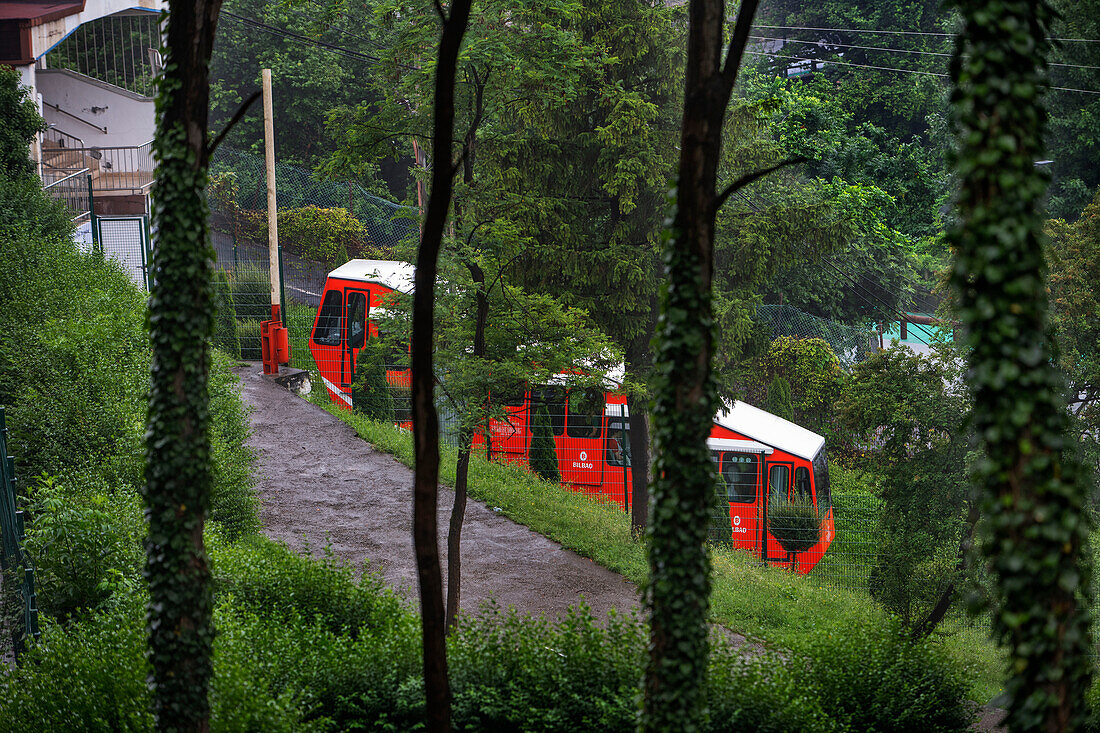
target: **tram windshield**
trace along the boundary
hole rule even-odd
[[[341,342],[341,334],[343,297],[341,292],[337,290],[328,290],[325,295],[313,334],[313,341],[319,345],[338,346]]]

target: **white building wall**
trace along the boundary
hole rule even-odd
[[[45,102],[42,109],[46,122],[83,140],[86,146],[111,147],[137,146],[152,140],[155,128],[155,113],[153,100],[66,69],[37,69],[37,89]],[[62,112],[50,105],[60,106]]]

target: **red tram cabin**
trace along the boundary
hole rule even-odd
[[[736,402],[716,417],[708,443],[728,504],[733,546],[752,552],[767,562],[807,574],[821,558],[835,535],[824,437],[744,402]],[[629,510],[631,494],[629,416],[623,394],[583,390],[552,384],[536,386],[505,401],[505,418],[492,421],[476,443],[499,459],[528,465],[536,407],[547,407],[562,485]],[[370,312],[384,307],[384,299],[393,292],[411,293],[414,268],[408,263],[354,259],[329,273],[308,345],[332,401],[350,410],[352,403],[351,385],[359,349],[378,332]],[[768,511],[773,495],[781,492],[788,497],[810,497],[822,517],[819,540],[812,547],[791,558],[768,528]],[[394,363],[386,378],[396,388],[408,388],[409,372]],[[409,425],[407,406],[394,416],[398,424]]]

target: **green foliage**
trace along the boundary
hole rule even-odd
[[[529,464],[533,472],[538,476],[548,481],[555,482],[560,482],[560,475],[556,450],[552,432],[551,422],[547,405],[540,402],[535,407],[531,428],[532,435],[529,451]]]
[[[905,733],[918,730],[933,733],[963,732],[969,730],[973,715],[968,698],[969,690],[954,665],[936,645],[926,641],[914,642],[897,623],[885,620],[873,625],[860,625],[839,630],[823,629],[811,635],[805,653],[806,671],[801,679],[846,730],[882,733]]]
[[[47,129],[45,122],[39,114],[27,88],[21,85],[19,71],[6,66],[0,69],[0,116],[6,121],[0,128],[0,179],[21,180],[34,179],[35,168],[29,157],[29,147],[37,134]]]
[[[771,412],[807,428],[823,434],[833,443],[833,439],[841,437],[836,418],[836,406],[846,380],[838,358],[826,341],[818,338],[798,338],[783,336],[772,341],[756,356],[743,360],[736,368],[727,373],[725,384],[730,392],[752,404],[762,405]]]
[[[782,491],[772,491],[769,496],[768,515],[768,530],[776,539],[785,551],[797,561],[797,554],[805,551],[817,544],[821,536],[822,517],[811,496],[799,494],[788,496]]]
[[[235,361],[225,354],[214,353],[209,378],[210,420],[210,454],[212,469],[212,480],[209,519],[227,539],[234,539],[260,530],[259,500],[254,490],[255,451],[245,444],[251,432],[248,422],[248,411],[241,397],[238,378],[232,370]]]
[[[1005,692],[1011,730],[1074,730],[1084,721],[1083,699],[1093,676],[1091,625],[1092,573],[1088,543],[1092,520],[1085,510],[1086,487],[1067,432],[1069,418],[1064,402],[1065,386],[1051,348],[1040,213],[1048,179],[1033,163],[1043,158],[1044,89],[1047,84],[1046,62],[1053,11],[1048,3],[1019,0],[960,0],[957,5],[965,25],[951,66],[955,89],[952,100],[961,147],[954,162],[960,180],[959,223],[950,233],[949,242],[957,254],[951,279],[959,295],[959,316],[969,335],[968,380],[975,404],[970,419],[985,454],[976,470],[985,522],[980,545],[996,588],[991,620],[995,637],[1009,652]]]
[[[385,587],[381,579],[371,572],[363,572],[357,581],[353,568],[341,562],[326,547],[321,559],[303,557],[260,535],[254,533],[234,543],[220,543],[212,549],[215,582],[219,594],[232,596],[237,609],[254,613],[271,623],[299,616],[305,619],[315,619],[332,633],[343,633],[355,637],[362,633],[388,631],[401,620],[405,612],[399,599]]]
[[[279,242],[285,252],[294,254],[313,263],[318,263],[323,270],[327,271],[354,258],[377,259],[387,259],[385,253],[371,242],[367,227],[345,208],[324,208],[312,205],[281,209],[278,213],[278,228]],[[263,210],[241,212],[244,236],[260,241],[267,241],[267,213]]]
[[[786,378],[777,374],[772,379],[767,389],[767,398],[765,404],[767,410],[772,413],[787,420],[793,420],[793,408],[791,400],[791,387]]]
[[[881,503],[877,532],[880,548],[871,577],[871,594],[907,624],[915,624],[930,611],[942,588],[954,578],[959,536],[968,507],[969,491],[966,478],[969,445],[962,424],[971,402],[962,382],[960,354],[943,345],[930,356],[920,356],[903,346],[880,351],[854,367],[837,409],[845,423],[854,433],[853,442],[865,449],[851,460],[854,465],[874,472],[880,480],[876,486]]]
[[[25,655],[21,666],[11,671],[0,683],[0,708],[6,712],[0,719],[0,732],[13,733],[20,731],[56,731],[60,733],[74,733],[78,731],[144,733],[153,731],[146,679],[149,669],[143,654],[146,639],[142,622],[141,595],[133,593],[125,605],[105,613],[91,615],[77,624],[66,626],[49,624],[44,628],[42,637]]]
[[[388,355],[388,347],[378,339],[368,338],[359,352],[356,360],[354,380],[352,386],[352,397],[353,409],[372,419],[385,421],[394,419],[395,411],[394,399],[386,375],[386,359]]]
[[[225,270],[217,270],[214,274],[214,305],[216,316],[212,344],[216,348],[234,358],[240,358],[241,350],[237,330],[237,324],[230,276]]]
[[[30,518],[25,549],[34,564],[36,589],[39,609],[56,618],[63,619],[98,608],[123,586],[135,587],[141,565],[141,537],[144,532],[140,499],[131,487],[110,488],[93,476],[76,476],[62,480],[43,475],[29,488],[26,507]]]
[[[604,621],[597,620],[584,605],[569,610],[559,623],[552,623],[543,618],[524,618],[511,611],[505,615],[492,605],[475,618],[462,620],[449,652],[454,693],[453,711],[455,728],[467,731],[517,730],[550,732],[567,730],[632,731],[636,715],[634,698],[644,657],[645,628],[635,619],[612,615]]]

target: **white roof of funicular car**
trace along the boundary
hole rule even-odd
[[[825,444],[824,437],[782,418],[741,401],[736,401],[716,417],[715,422],[720,425],[752,439],[811,461]]]
[[[329,273],[329,277],[381,284],[393,290],[404,293],[413,293],[415,267],[407,262],[358,259],[353,259]]]

